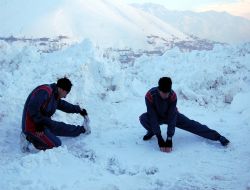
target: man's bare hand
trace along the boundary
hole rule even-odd
[[[170,153],[172,150],[172,148],[168,147],[162,147],[159,149],[163,152]]]

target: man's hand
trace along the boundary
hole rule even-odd
[[[170,153],[172,150],[172,148],[166,147],[162,147],[159,149],[163,152]]]
[[[162,152],[166,152],[167,150],[166,151],[166,146],[165,142],[162,137],[161,135],[157,135],[158,143],[159,147]]]
[[[91,133],[91,129],[89,124],[90,122],[88,115],[86,115],[85,117],[84,115],[84,120],[83,125],[85,130],[85,134],[87,134],[87,135]]]
[[[87,112],[86,109],[81,109],[80,113],[83,117],[89,114]]]
[[[168,153],[172,151],[172,143],[173,145],[172,141],[172,137],[167,137],[166,144],[165,142],[166,149],[165,147],[165,152],[169,152]]]
[[[161,135],[159,135],[157,136],[158,140],[158,144],[160,149],[160,151],[168,153],[172,151],[172,137],[168,137],[165,143],[165,141],[164,141]]]

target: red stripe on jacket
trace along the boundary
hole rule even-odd
[[[176,100],[177,98],[176,93],[174,91],[173,93],[170,97],[170,99],[172,102]]]
[[[153,103],[153,98],[150,92],[147,92],[146,97],[150,103]]]
[[[34,122],[29,113],[27,109],[25,123],[25,131],[30,132],[35,132],[36,126],[35,122]],[[48,100],[47,100],[43,103],[42,108],[43,109],[45,109],[48,103],[48,101],[49,100],[52,93],[52,89],[49,86],[43,85],[39,87],[32,93],[32,97],[36,95],[36,93],[40,90],[44,90],[48,92],[49,96],[49,97]]]

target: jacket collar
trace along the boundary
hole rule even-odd
[[[51,86],[55,99],[58,99],[58,89],[56,83],[53,83],[49,85]]]

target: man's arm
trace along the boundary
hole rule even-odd
[[[150,125],[152,129],[152,132],[156,135],[161,135],[161,133],[160,126],[159,126],[157,114],[153,103],[153,98],[149,91],[145,97],[145,101],[147,109],[147,114],[149,115],[150,121]]]
[[[150,121],[150,125],[152,128],[153,133],[156,135],[158,141],[158,145],[161,151],[164,152],[169,152],[166,149],[166,144],[161,134],[160,126],[158,122],[158,118],[157,113],[154,106],[153,102],[153,98],[149,92],[148,92],[145,99],[147,108],[147,112],[149,115]]]
[[[173,136],[175,132],[176,120],[177,114],[177,110],[176,106],[177,102],[177,97],[174,91],[170,96],[169,98],[169,102],[168,117],[168,125],[167,136],[169,137],[173,137]]]
[[[81,108],[77,105],[72,105],[74,104],[68,103],[69,102],[63,100],[59,100],[58,103],[57,109],[58,109],[67,113],[79,113],[81,112]]]

